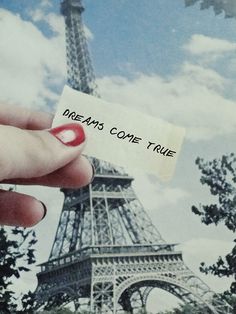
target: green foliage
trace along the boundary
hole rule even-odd
[[[39,314],[68,314],[77,313],[79,314],[79,312],[75,312],[67,308],[63,307],[61,308],[55,308],[48,311],[47,310],[43,311],[40,311]]]
[[[218,15],[222,13],[224,13],[226,18],[229,18],[236,17],[236,11],[235,4],[233,0],[185,0],[185,5],[188,6],[194,5],[195,3],[200,2],[200,6],[201,10],[208,9],[212,7],[216,15]]]
[[[53,308],[49,310],[45,310],[37,312],[39,314],[73,314],[71,313],[76,314],[94,314],[90,312],[92,311],[78,310],[80,311],[73,311],[67,308],[63,307],[56,307],[54,308]]]
[[[0,313],[8,314],[8,313],[12,314],[17,310],[16,299],[12,290],[12,280],[15,278],[20,278],[21,273],[29,271],[28,265],[35,263],[35,259],[33,246],[37,242],[35,232],[31,230],[27,230],[19,227],[13,228],[8,231],[3,227],[0,227]]]
[[[212,312],[206,308],[203,308],[197,305],[191,305],[187,304],[185,305],[181,305],[180,308],[174,310],[173,314],[203,314],[201,313],[207,314],[211,314]]]
[[[206,224],[206,225],[213,224],[217,225],[218,223],[223,222],[229,230],[236,232],[236,157],[232,154],[227,156],[223,156],[219,159],[214,159],[213,161],[209,161],[205,162],[203,159],[199,158],[196,159],[196,163],[198,167],[202,174],[200,181],[203,185],[207,185],[209,187],[211,194],[217,198],[217,203],[208,205],[200,205],[198,209],[196,206],[192,206],[192,211],[197,215],[201,216],[202,222]]]
[[[59,293],[59,294],[51,296],[48,300],[46,305],[44,307],[44,311],[49,312],[49,314],[51,310],[53,311],[58,310],[58,311],[62,309],[63,307],[63,305],[67,304],[70,302],[70,298],[68,294],[64,293]],[[86,313],[81,313],[84,314],[88,314]],[[76,313],[78,312],[74,312],[72,313]],[[33,302],[34,304],[34,301]]]
[[[202,175],[200,180],[203,185],[207,185],[209,187],[211,194],[215,196],[217,200],[214,204],[206,205],[192,206],[192,210],[195,214],[200,216],[203,223],[207,225],[212,224],[218,225],[220,223],[224,223],[227,228],[232,232],[236,232],[236,156],[233,154],[221,156],[222,158],[205,162],[202,158],[197,158],[196,163]],[[205,262],[201,264],[200,270],[206,274],[210,273],[220,277],[226,277],[233,276],[235,280],[230,287],[231,293],[236,293],[236,247],[235,245],[231,252],[224,257],[219,257],[215,264],[206,267]]]
[[[182,304],[184,305],[179,305],[179,307],[172,310],[162,312],[158,312],[158,314],[204,314],[213,314],[211,313],[213,312],[206,308],[196,304],[194,305],[186,304]]]
[[[147,310],[143,308],[144,309],[140,309],[137,314],[153,314],[151,312],[147,312]]]
[[[227,291],[225,292],[224,293],[220,295],[222,299],[223,300],[229,304],[232,308],[232,313],[236,313],[236,296],[231,293]]]
[[[33,314],[35,313],[34,309],[35,303],[35,293],[34,293],[30,291],[26,294],[24,294],[21,300],[22,304],[22,308],[23,310],[18,313],[27,314]]]

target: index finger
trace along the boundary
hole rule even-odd
[[[50,128],[52,123],[53,117],[53,115],[48,113],[42,112],[32,111],[26,108],[15,106],[17,105],[2,105],[1,103],[0,108],[0,124],[5,125],[9,125],[24,129],[37,130],[45,129]]]

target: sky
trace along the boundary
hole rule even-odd
[[[164,239],[171,243],[180,243],[185,263],[216,292],[221,292],[229,287],[230,279],[221,279],[201,274],[198,269],[201,262],[213,263],[219,255],[224,255],[232,248],[234,236],[221,224],[217,226],[205,226],[191,211],[191,206],[214,201],[207,188],[199,184],[200,174],[195,164],[195,159],[199,156],[209,160],[234,151],[236,124],[236,85],[236,19],[224,19],[223,14],[216,17],[212,9],[201,11],[198,4],[185,8],[183,0],[134,0],[83,0],[86,9],[83,16],[85,29],[100,95],[103,99],[128,106],[187,128],[186,136],[172,182],[162,184],[157,177],[138,173],[130,169],[126,169],[135,179],[133,186],[138,197]],[[59,1],[1,0],[0,5],[0,102],[16,104],[34,109],[55,112],[57,102],[66,79],[64,23],[59,11]],[[53,240],[63,202],[63,195],[59,190],[39,187],[17,187],[20,192],[30,193],[45,202],[48,208],[48,216],[35,228],[39,240],[37,246],[37,262],[41,263],[47,260]],[[176,300],[166,293],[158,291],[158,305],[154,291],[148,303],[151,310],[163,310],[176,304]],[[37,283],[34,271],[26,275],[15,287],[20,291],[36,288]]]

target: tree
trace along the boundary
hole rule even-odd
[[[221,294],[222,299],[226,301],[232,308],[232,313],[236,313],[236,296],[231,294],[230,292],[226,291],[225,293]]]
[[[226,18],[232,18],[232,17],[236,18],[236,7],[235,0],[185,0],[185,5],[188,6],[194,5],[195,3],[200,2],[200,7],[202,10],[207,9],[211,7],[213,8],[216,15],[223,13],[224,13]]]
[[[201,173],[201,177],[200,181],[203,185],[207,185],[209,187],[211,194],[215,196],[217,200],[214,204],[206,205],[192,206],[192,210],[195,214],[200,216],[203,223],[207,225],[212,224],[218,225],[220,223],[224,223],[227,228],[233,232],[236,230],[236,156],[233,154],[223,156],[219,159],[215,159],[211,161],[205,161],[201,158],[196,158],[196,163]],[[235,245],[231,252],[224,257],[219,257],[215,264],[206,267],[205,262],[201,264],[200,270],[206,274],[210,273],[220,277],[225,277],[234,276],[234,281],[231,285],[230,289],[231,293],[236,293],[236,247]]]
[[[184,305],[180,305],[176,308],[172,310],[162,312],[158,312],[158,314],[204,314],[211,314],[212,312],[211,310],[207,308],[197,304],[193,305],[187,304],[182,304]],[[218,297],[222,297],[227,303],[231,305],[233,309],[232,312],[232,313],[236,313],[236,298],[234,297],[229,293],[226,293],[222,295],[218,295]]]
[[[179,305],[179,307],[172,310],[161,312],[157,313],[160,314],[204,314],[211,314],[210,310],[207,309],[197,305],[197,304],[193,306],[194,305],[186,304],[182,304],[184,305]]]
[[[29,271],[28,265],[35,263],[34,249],[33,246],[37,242],[34,230],[27,230],[23,228],[16,227],[9,230],[8,232],[4,227],[0,227],[0,313],[8,314],[9,313],[15,313],[17,309],[17,297],[16,299],[13,289],[12,291],[13,278],[20,278],[21,273]]]
[[[84,311],[86,310],[79,311],[81,310],[77,311],[73,311],[67,308],[63,307],[56,307],[54,308],[53,308],[49,310],[44,310],[37,313],[40,314],[73,314],[71,313],[76,314],[94,314],[90,312],[92,311]]]
[[[61,308],[55,308],[48,311],[47,310],[43,311],[40,311],[39,314],[68,314],[77,313],[79,314],[79,312],[75,312],[67,308],[63,307]]]

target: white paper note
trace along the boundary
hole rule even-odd
[[[83,125],[86,135],[87,143],[84,154],[106,161],[118,166],[137,169],[141,171],[157,175],[161,180],[169,180],[173,175],[176,163],[181,147],[185,132],[184,128],[176,126],[160,119],[149,116],[121,105],[106,102],[98,98],[74,90],[66,85],[59,102],[56,114],[53,123],[53,127],[69,123],[79,123]]]

